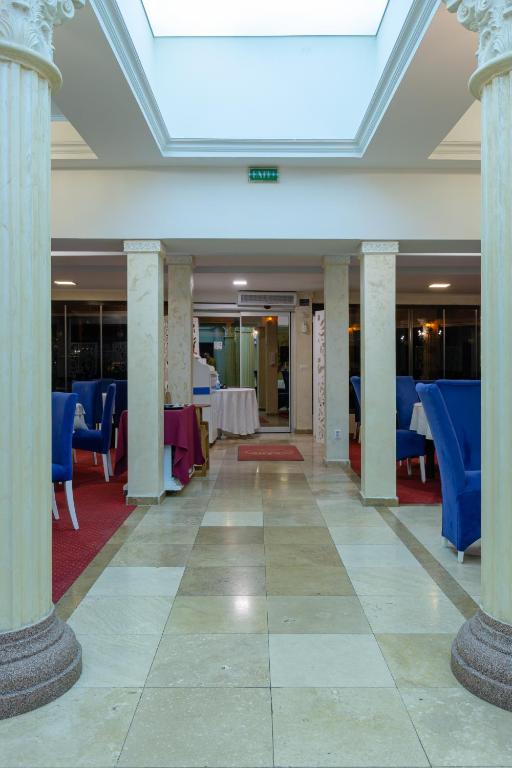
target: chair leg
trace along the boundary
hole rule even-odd
[[[458,551],[457,554],[459,563],[463,563],[464,561],[464,551]]]
[[[77,460],[76,449],[73,449],[72,453],[73,457],[73,463],[77,463]]]
[[[109,476],[112,477],[113,477],[113,471],[111,455],[110,449],[107,454],[108,464]]]
[[[65,491],[68,508],[74,529],[78,531],[79,527],[74,504],[73,490],[72,487],[72,480],[65,481]]]
[[[419,457],[420,467],[420,472],[422,484],[426,482],[426,477],[425,460],[425,456],[421,456]]]
[[[406,459],[407,472],[408,476],[411,476],[412,474],[412,468],[410,459]]]
[[[118,429],[116,426],[115,430],[114,441],[114,445],[115,449],[117,449],[118,441]]]
[[[93,462],[94,466],[97,466],[98,463],[97,456],[96,452],[93,452]]]
[[[52,483],[52,508],[53,516],[55,520],[59,520],[59,514],[57,504],[56,502],[55,489],[54,485]]]
[[[103,465],[105,480],[107,482],[109,482],[109,471],[107,454],[101,454],[102,456]]]

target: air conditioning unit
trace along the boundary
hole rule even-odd
[[[275,292],[253,291],[242,291],[238,293],[238,306],[241,308],[278,309],[293,309],[297,304],[297,294],[293,292]]]

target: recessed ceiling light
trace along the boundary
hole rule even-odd
[[[246,286],[247,284],[247,280],[237,279],[235,280],[233,280],[233,285],[236,286]]]
[[[449,283],[433,283],[429,285],[430,290],[431,289],[446,289],[450,287],[452,285]]]
[[[76,282],[67,280],[54,280],[54,284],[60,286],[76,286]]]

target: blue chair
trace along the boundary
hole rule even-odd
[[[103,397],[108,391],[109,386],[116,382],[111,378],[103,378],[99,380],[99,389],[96,402],[96,425],[100,425],[102,421],[103,409]]]
[[[359,443],[360,441],[361,411],[361,380],[359,376],[354,376],[350,378],[350,379],[355,395],[355,428],[353,438],[357,439],[359,435]]]
[[[396,446],[396,458],[400,461],[406,460],[408,473],[410,476],[411,470],[410,458],[419,458],[420,464],[420,470],[422,482],[426,482],[425,463],[426,448],[425,437],[411,430],[410,426],[414,405],[419,399],[413,378],[409,376],[396,376],[396,399],[397,419]]]
[[[465,550],[481,537],[481,469],[475,467],[480,451],[479,416],[470,417],[471,410],[479,410],[480,382],[441,381],[433,384],[418,384],[417,388],[434,440],[441,475],[442,493],[442,535],[445,543],[450,542],[457,548],[459,562],[463,562]],[[462,425],[465,419],[468,426]]]
[[[73,468],[72,455],[72,447],[73,429],[76,405],[78,401],[77,393],[52,393],[52,508],[55,519],[60,519],[56,501],[54,483],[59,482],[64,483],[66,497],[69,513],[75,530],[79,529],[74,503],[72,485]]]
[[[115,430],[115,445],[117,448],[117,434],[121,415],[123,411],[127,410],[128,406],[127,395],[127,379],[113,381],[116,386],[115,405],[114,417],[113,419]]]
[[[99,430],[93,429],[77,429],[73,436],[73,448],[102,454],[104,473],[106,482],[109,482],[109,477],[113,475],[110,452],[110,448],[112,432],[112,418],[114,406],[116,388],[115,384],[111,384],[108,388],[102,415],[101,426]]]
[[[89,429],[95,429],[97,422],[97,417],[98,399],[101,403],[100,380],[93,380],[91,381],[72,381],[72,392],[78,394],[78,402],[83,406],[85,413],[85,422]]]

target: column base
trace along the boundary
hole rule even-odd
[[[70,689],[79,678],[82,670],[82,653],[81,648],[71,628],[53,612],[48,618],[32,626],[13,632],[0,634],[0,719],[5,719],[35,709],[52,701]]]
[[[161,504],[164,499],[166,495],[165,489],[160,495],[156,496],[126,496],[126,505],[145,506],[156,506]]]
[[[463,625],[453,643],[451,655],[451,668],[458,681],[473,694],[501,708],[512,711],[512,625],[505,624],[492,618],[480,609],[472,618]]]
[[[327,459],[325,458],[323,462],[325,466],[330,467],[337,467],[350,468],[350,460]]]
[[[361,491],[359,495],[360,500],[363,506],[385,506],[392,507],[399,506],[399,502],[398,497],[365,497]]]

